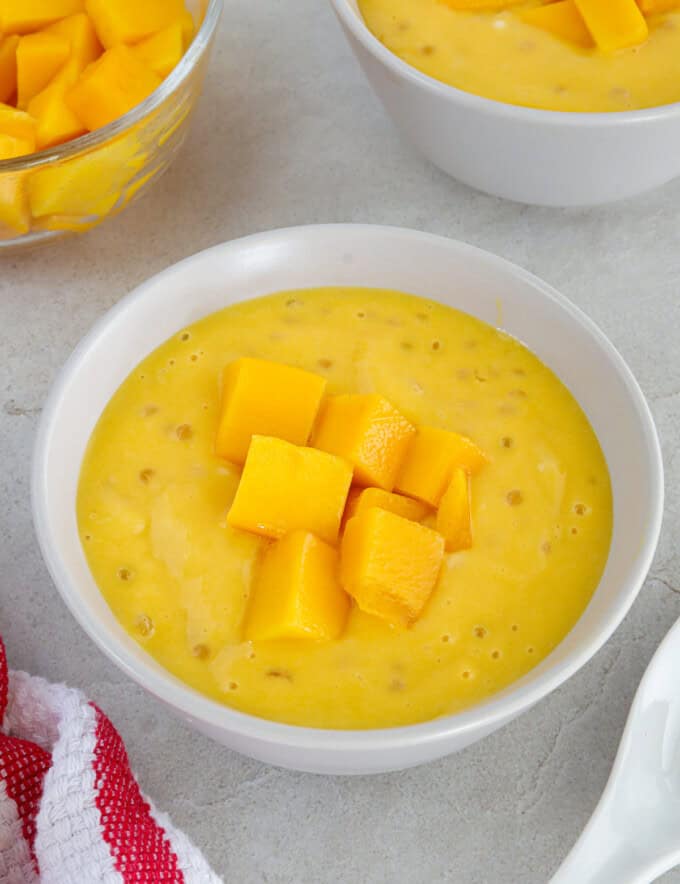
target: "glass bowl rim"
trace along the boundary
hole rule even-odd
[[[152,112],[183,84],[192,72],[210,44],[220,18],[223,6],[222,0],[208,0],[205,16],[191,44],[176,67],[163,81],[160,86],[143,101],[125,114],[107,125],[57,146],[6,160],[0,160],[0,174],[22,172],[68,159],[78,155],[87,153],[130,129]]]

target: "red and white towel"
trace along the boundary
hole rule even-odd
[[[143,796],[129,766],[122,739],[105,715],[79,692],[23,673],[8,671],[4,647],[0,639],[0,884],[203,884],[221,884],[198,850]]]

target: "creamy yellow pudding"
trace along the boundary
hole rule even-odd
[[[100,590],[125,629],[163,666],[202,693],[253,715],[301,725],[355,729],[404,725],[461,710],[492,695],[524,675],[562,640],[583,612],[599,580],[607,557],[612,527],[612,501],[608,470],[597,440],[582,410],[556,376],[519,342],[476,319],[432,301],[383,290],[329,288],[277,294],[229,307],[180,332],[145,359],[115,393],[94,431],[82,467],[77,507],[83,549]],[[421,617],[409,628],[395,627],[352,606],[343,635],[331,641],[245,641],[243,632],[254,565],[268,541],[229,526],[226,518],[239,483],[240,470],[214,454],[220,404],[219,378],[225,365],[243,356],[264,358],[324,375],[328,380],[327,394],[380,392],[414,423],[434,425],[466,434],[484,450],[489,461],[474,479],[472,549],[446,555],[439,581]]]
[[[521,13],[539,5],[533,0],[516,3],[504,11],[473,11],[450,8],[444,0],[359,0],[359,7],[368,27],[385,46],[406,62],[424,73],[467,92],[506,103],[544,109],[578,112],[612,112],[653,107],[680,101],[680,7],[647,17],[649,36],[643,43],[612,53],[563,40],[522,20]]]

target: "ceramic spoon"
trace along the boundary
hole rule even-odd
[[[634,700],[610,778],[598,806],[580,838],[550,884],[648,884],[680,862],[680,621],[678,621],[661,644],[645,673]]]

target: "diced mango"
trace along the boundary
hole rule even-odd
[[[437,512],[436,529],[444,537],[446,552],[454,552],[470,548],[472,544],[472,534],[470,488],[470,479],[468,473],[459,466],[453,470],[448,487],[442,498]]]
[[[296,367],[254,358],[241,358],[228,365],[224,371],[221,412],[216,441],[216,454],[239,465],[245,461],[252,435],[275,436],[297,445],[306,445],[326,387],[326,379]]]
[[[450,479],[453,468],[458,465],[471,474],[475,474],[487,462],[487,458],[479,448],[468,438],[453,432],[427,426],[419,427],[416,435],[409,447],[395,486],[397,491],[428,503],[433,506],[438,506]]]
[[[66,103],[65,99],[66,85],[61,82],[54,82],[32,99],[28,106],[29,113],[35,119],[36,131],[36,145],[38,149],[55,146],[87,133],[86,128]]]
[[[64,19],[45,29],[43,33],[59,36],[68,40],[70,47],[69,59],[67,63],[57,76],[58,81],[67,85],[74,85],[81,73],[102,55],[103,49],[98,39],[92,23],[86,14],[82,13]]]
[[[184,37],[182,23],[178,21],[142,41],[133,47],[133,51],[140,61],[162,78],[167,77],[180,61],[184,52]]]
[[[59,164],[37,169],[32,173],[28,183],[31,211],[34,218],[56,215],[89,218],[108,214],[120,199],[122,190],[138,173],[146,161],[134,132],[129,132],[117,139],[84,155],[73,158]]]
[[[415,428],[387,399],[375,394],[350,394],[329,397],[325,403],[313,439],[314,446],[328,452],[342,457],[353,465],[355,482],[362,485],[373,485],[391,492],[398,471],[409,443],[415,432]]]
[[[61,35],[39,32],[21,37],[17,51],[17,104],[19,108],[26,108],[32,98],[44,89],[68,59],[70,52],[70,41]]]
[[[247,640],[258,641],[281,639],[309,639],[321,641],[337,638],[344,629],[350,605],[350,599],[338,583],[338,556],[336,550],[312,534],[303,530],[295,530],[271,545],[265,552],[254,579],[245,625],[245,636]]]
[[[560,0],[549,4],[523,10],[518,13],[519,17],[526,23],[550,33],[557,38],[584,48],[591,48],[595,43],[576,5],[574,0]]]
[[[71,110],[77,115],[85,127],[91,131],[106,125],[119,118],[142,102],[162,83],[161,78],[139,61],[131,49],[123,45],[108,50],[95,62],[86,69],[76,84],[66,95],[66,101]]]
[[[0,161],[14,159],[18,157],[27,155],[33,152],[34,148],[33,143],[24,139],[0,133]]]
[[[192,42],[195,34],[195,25],[194,20],[190,12],[185,9],[180,16],[179,20],[182,30],[184,50],[186,51]]]
[[[30,115],[9,105],[0,104],[0,134],[11,136],[30,143],[34,145],[35,141],[35,123]]]
[[[159,31],[181,18],[186,11],[183,0],[85,0],[86,9],[93,22],[101,43],[108,49],[118,44],[134,44]]]
[[[3,232],[8,232],[11,236],[22,235],[28,232],[30,228],[30,215],[25,186],[24,175],[3,173],[0,177],[0,236]],[[4,158],[0,152],[0,159]]]
[[[576,5],[598,47],[608,53],[643,43],[648,38],[648,28],[647,23],[635,0],[575,0]]]
[[[347,520],[361,514],[364,510],[374,507],[381,508],[407,519],[414,521],[421,521],[427,514],[430,508],[425,504],[416,500],[378,488],[367,488],[363,489],[355,488],[350,492],[345,513],[345,519]]]
[[[352,470],[349,464],[340,458],[315,449],[297,446],[280,439],[256,435],[252,439],[239,486],[227,519],[230,526],[276,539],[293,530],[301,528],[311,532],[332,545],[336,541],[352,477]]]
[[[444,555],[444,538],[437,532],[380,508],[369,508],[348,522],[342,541],[340,574],[342,586],[355,600],[361,610],[384,619],[393,624],[405,626],[415,621],[420,615],[436,584]]]
[[[0,37],[0,102],[8,102],[14,95],[17,88],[17,73],[16,52],[19,41],[19,36],[10,36],[3,40]]]
[[[1,0],[0,5],[0,32],[6,35],[13,34],[27,34],[45,27],[58,20],[85,11],[85,0]]]

